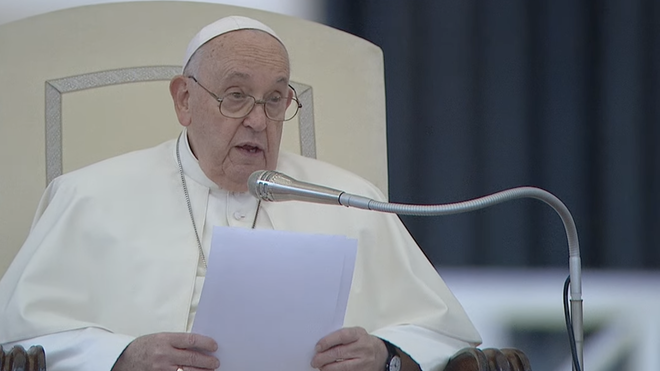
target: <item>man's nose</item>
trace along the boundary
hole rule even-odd
[[[256,131],[261,131],[265,130],[269,120],[265,112],[265,102],[261,101],[256,101],[252,109],[249,114],[245,117],[243,121],[243,125],[250,127]]]

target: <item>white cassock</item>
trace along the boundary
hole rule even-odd
[[[54,180],[44,193],[30,235],[0,283],[0,341],[4,346],[40,344],[45,347],[49,371],[110,370],[123,349],[136,337],[150,333],[190,331],[201,292],[205,274],[183,190],[175,153],[176,141],[172,140],[153,148],[122,155],[64,175]],[[418,362],[424,371],[442,369],[450,356],[463,347],[478,344],[481,340],[465,312],[395,215],[327,205],[297,202],[261,203],[255,227],[308,233],[341,234],[358,240],[358,253],[344,326],[363,326],[367,331],[396,345]],[[188,146],[184,131],[180,151],[194,217],[206,257],[209,252],[213,225],[251,228],[257,209],[257,200],[245,193],[233,193],[222,190],[204,175]],[[277,170],[300,180],[320,184],[380,200],[385,198],[378,189],[358,176],[329,164],[288,153],[280,153]]]

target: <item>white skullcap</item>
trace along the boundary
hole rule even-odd
[[[218,20],[202,28],[191,40],[188,45],[183,65],[184,69],[197,49],[212,39],[226,33],[238,30],[248,29],[261,30],[271,35],[283,44],[282,40],[277,36],[273,30],[264,24],[256,20],[247,17],[239,16],[229,16]]]

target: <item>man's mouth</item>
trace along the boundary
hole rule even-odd
[[[261,151],[261,150],[259,147],[247,144],[244,145],[237,146],[237,148],[238,148],[249,153],[257,153]]]

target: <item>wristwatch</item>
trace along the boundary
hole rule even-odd
[[[392,344],[387,341],[383,340],[387,348],[388,354],[385,365],[385,371],[401,371],[401,359],[397,352],[396,347]]]

